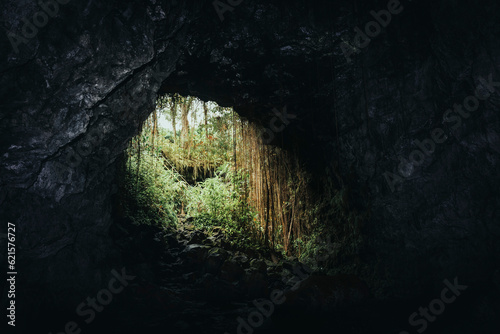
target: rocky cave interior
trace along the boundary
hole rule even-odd
[[[174,0],[72,1],[45,1],[53,7],[33,36],[13,42],[12,32],[22,37],[24,26],[46,7],[31,1],[3,1],[0,16],[5,33],[0,36],[0,203],[2,272],[7,273],[8,222],[16,226],[16,327],[17,333],[102,333],[106,332],[203,333],[423,333],[498,333],[500,309],[500,174],[500,89],[499,3],[489,0],[479,3],[465,0],[375,1],[312,0],[178,1]],[[250,316],[258,308],[253,301],[271,297],[271,278],[276,271],[305,272],[296,260],[284,259],[272,264],[269,259],[252,260],[243,292],[216,275],[206,276],[209,251],[188,240],[194,236],[185,230],[182,239],[152,227],[126,226],[116,213],[117,171],[127,144],[152,111],[158,95],[175,92],[233,108],[241,117],[267,127],[276,108],[296,117],[269,143],[293,153],[313,177],[309,186],[318,197],[328,199],[334,189],[344,189],[352,210],[367,215],[358,231],[363,240],[330,278],[322,271],[307,274],[325,280],[337,299],[326,307],[320,302],[322,290],[302,288],[309,294],[300,305],[276,304],[269,316]],[[134,278],[88,325],[74,309],[106,287],[122,268]],[[372,12],[399,8],[366,46],[354,46],[355,29],[375,20]],[[448,135],[416,166],[403,163],[418,147],[416,142],[432,137],[438,127]],[[443,117],[447,110],[476,94],[479,105],[455,124]],[[437,302],[446,286],[457,283],[468,288],[457,292],[454,303]],[[433,315],[412,317],[421,307],[435,309]],[[320,217],[326,226],[337,218],[333,214]],[[173,266],[177,256],[185,257],[184,267]],[[6,283],[2,296],[2,307],[8,307]]]

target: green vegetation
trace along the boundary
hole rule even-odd
[[[150,146],[146,145],[147,137],[142,135],[135,139],[129,150],[127,165],[123,174],[122,186],[124,195],[122,200],[122,204],[125,211],[125,215],[131,219],[133,223],[138,224],[173,226],[177,223],[176,213],[182,205],[184,198],[184,192],[187,187],[187,183],[183,180],[181,175],[172,169],[166,168],[163,160],[157,150],[153,151]],[[143,146],[140,156],[134,148]]]
[[[225,232],[229,245],[240,248],[264,249],[264,245],[255,235],[256,227],[258,223],[256,210],[249,204],[249,173],[234,167],[232,121],[235,121],[232,110],[221,108],[213,104],[209,107],[194,99],[189,100],[190,105],[205,107],[186,112],[183,105],[178,105],[184,116],[191,113],[194,126],[190,126],[186,119],[182,120],[183,130],[174,132],[175,124],[168,129],[160,127],[157,121],[164,115],[170,122],[176,114],[167,109],[162,116],[162,107],[171,103],[172,99],[180,104],[180,97],[169,97],[159,101],[157,110],[145,122],[140,134],[132,139],[126,152],[126,158],[121,179],[121,195],[120,204],[125,218],[136,224],[156,225],[166,227],[175,227],[179,220],[189,218],[190,223],[201,229],[210,229],[218,226]],[[194,114],[201,111],[206,118],[200,123],[196,123]]]
[[[244,182],[244,176],[231,170],[228,164],[225,164],[218,169],[213,178],[209,178],[196,186],[188,189],[187,193],[188,203],[188,215],[195,217],[195,221],[207,226],[220,225],[227,227],[235,226],[242,229],[246,230],[245,226],[255,215],[249,205],[241,199],[245,194],[245,189],[237,186],[239,182]]]
[[[273,250],[285,255],[298,256],[301,260],[319,268],[330,268],[359,263],[359,254],[363,240],[360,231],[363,215],[349,207],[349,195],[346,189],[336,189],[332,186],[324,186],[324,194],[312,194],[309,189],[311,178],[296,157],[276,147],[264,145],[258,128],[237,116],[232,109],[221,107],[211,102],[205,103],[195,98],[176,95],[166,95],[158,100],[156,109],[144,123],[139,135],[132,139],[127,150],[121,179],[120,208],[123,218],[135,224],[147,224],[175,228],[178,223],[190,222],[196,228],[208,230],[216,229],[224,232],[227,246],[243,250],[262,252]]]

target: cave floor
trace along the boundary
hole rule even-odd
[[[421,326],[411,327],[408,322],[409,316],[431,300],[429,296],[408,300],[378,300],[369,296],[352,299],[346,298],[349,292],[339,285],[334,305],[315,300],[315,296],[300,299],[299,303],[276,304],[270,309],[273,291],[285,291],[285,297],[296,282],[309,275],[301,263],[294,259],[283,259],[274,262],[256,255],[228,249],[220,233],[205,234],[182,220],[177,231],[168,231],[148,226],[120,227],[113,232],[117,244],[127,262],[127,272],[136,276],[124,290],[114,298],[112,303],[90,323],[81,327],[83,333],[218,333],[222,334],[245,333],[347,333],[416,333]],[[451,306],[437,320],[427,323],[426,333],[498,333],[497,327],[491,331],[492,325],[491,318],[486,321],[476,314],[473,305],[475,295],[462,297],[462,302]],[[258,311],[256,304],[262,305],[267,300],[267,306]],[[302,268],[300,276],[295,268]]]

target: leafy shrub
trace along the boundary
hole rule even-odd
[[[186,183],[182,181],[180,175],[169,169],[163,165],[162,159],[158,158],[155,153],[147,150],[141,153],[141,161],[138,167],[138,159],[137,154],[132,154],[129,158],[129,166],[126,170],[123,182],[123,186],[125,193],[125,208],[126,214],[135,224],[159,224],[164,226],[176,224],[177,218],[175,214],[176,208],[182,204]]]
[[[197,222],[202,225],[219,225],[229,229],[246,230],[247,225],[256,216],[246,200],[245,193],[246,189],[241,185],[244,181],[245,176],[243,176],[239,173],[235,173],[230,169],[228,164],[224,164],[215,172],[215,177],[206,179],[205,181],[194,187],[189,188],[186,195],[188,202],[187,211],[188,215],[194,217]]]

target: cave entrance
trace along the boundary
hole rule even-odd
[[[306,279],[311,270],[303,266],[303,259],[331,245],[318,243],[313,227],[320,222],[319,212],[322,202],[311,196],[309,191],[310,175],[303,170],[298,157],[291,152],[266,143],[264,132],[260,126],[241,117],[231,107],[222,107],[214,102],[205,102],[195,97],[173,94],[159,97],[155,109],[142,125],[140,131],[129,143],[122,166],[122,203],[128,219],[140,226],[133,235],[147,251],[145,258],[151,259],[153,272],[158,273],[161,288],[141,285],[138,291],[149,291],[142,299],[154,299],[153,313],[158,308],[169,309],[172,296],[187,298],[214,309],[231,302],[260,298],[269,295],[269,288],[279,286],[285,291],[288,285],[295,287],[298,269],[302,274],[301,279]],[[142,233],[145,225],[159,225],[164,229],[160,231],[153,229],[154,233]],[[335,278],[319,281],[327,292],[329,284],[338,284]],[[327,257],[324,252],[318,259],[326,263]],[[298,255],[299,259],[285,256]],[[289,270],[284,272],[285,262]]]
[[[195,97],[176,94],[167,94],[159,97],[154,110],[142,125],[138,135],[129,142],[121,175],[121,201],[125,218],[136,224],[160,225],[177,228],[181,225],[187,228],[223,231],[227,240],[226,246],[240,248],[251,253],[257,250],[280,255],[310,256],[319,251],[323,242],[318,242],[319,213],[326,204],[312,195],[309,186],[312,176],[306,172],[296,155],[289,151],[266,143],[266,133],[259,125],[241,117],[230,107],[223,107],[212,101],[203,101]]]

